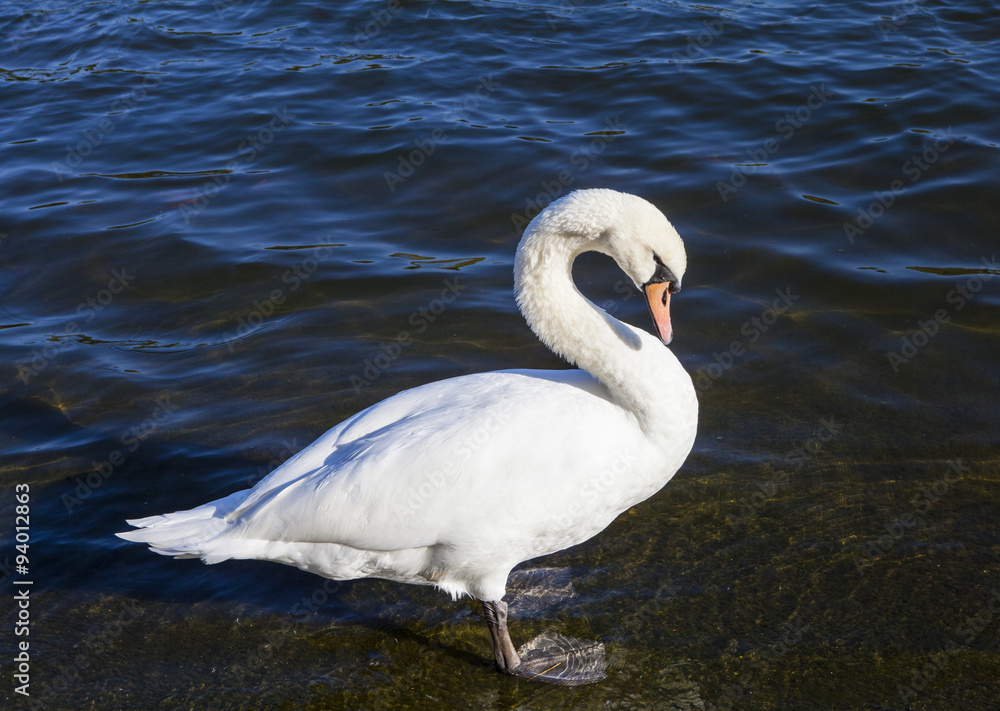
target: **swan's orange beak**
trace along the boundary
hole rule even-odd
[[[643,288],[649,309],[659,336],[664,344],[669,344],[672,339],[672,330],[669,309],[671,282],[647,283]]]

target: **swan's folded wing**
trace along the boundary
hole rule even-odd
[[[401,393],[343,422],[264,479],[227,517],[231,533],[241,538],[276,541],[331,542],[368,550],[395,550],[435,545],[448,540],[450,530],[462,530],[469,519],[486,521],[501,501],[518,501],[521,512],[530,517],[534,504],[572,487],[572,482],[551,480],[550,472],[580,471],[581,477],[607,447],[596,435],[613,436],[607,420],[617,418],[616,407],[602,396],[603,388],[582,371],[504,371],[444,380]],[[554,433],[551,440],[543,436],[548,429]]]

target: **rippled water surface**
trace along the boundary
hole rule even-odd
[[[1000,698],[1000,472],[997,461],[1000,214],[998,210],[1000,29],[995,6],[968,1],[824,4],[746,1],[714,5],[642,1],[281,3],[273,1],[52,3],[7,3],[0,11],[0,364],[0,518],[4,624],[0,637],[0,694],[12,708],[327,708],[988,709]],[[173,561],[112,537],[132,517],[184,509],[247,487],[339,420],[404,388],[454,375],[509,367],[566,367],[533,338],[513,304],[511,268],[520,230],[537,209],[572,188],[599,186],[637,193],[664,209],[686,241],[690,268],[673,306],[675,352],[696,380],[701,406],[699,436],[689,461],[668,486],[582,546],[528,564],[569,568],[574,594],[520,614],[511,627],[518,644],[545,629],[606,642],[609,679],[591,687],[564,690],[502,678],[491,669],[489,636],[473,604],[427,590],[373,580],[336,584],[274,563]],[[583,257],[574,271],[583,291],[619,318],[648,328],[646,308],[610,259]],[[29,571],[16,571],[15,486],[30,487]],[[16,694],[12,668],[19,641],[30,641],[30,699]],[[30,636],[17,637],[15,596],[31,578]]]

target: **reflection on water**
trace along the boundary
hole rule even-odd
[[[740,2],[718,7],[633,4],[286,4],[232,1],[199,8],[153,3],[68,7],[43,3],[2,12],[6,121],[1,128],[0,344],[7,373],[1,392],[0,501],[13,512],[16,483],[31,486],[31,698],[51,708],[442,708],[990,708],[996,698],[998,566],[996,431],[997,246],[996,19],[957,4],[796,8]],[[572,592],[515,620],[516,644],[546,630],[606,643],[609,679],[590,688],[556,689],[501,678],[491,669],[489,636],[473,603],[379,580],[336,583],[271,564],[170,561],[112,538],[126,518],[183,509],[251,485],[334,423],[404,388],[457,374],[511,367],[566,367],[533,338],[513,304],[511,269],[519,229],[541,206],[572,189],[595,185],[635,192],[663,207],[687,242],[690,268],[674,305],[675,351],[695,379],[701,404],[700,435],[689,462],[665,490],[623,516],[595,540],[535,563],[568,570]],[[582,291],[616,317],[647,328],[647,309],[608,259],[586,254],[574,270]],[[11,513],[0,562],[7,592],[19,578]],[[17,654],[13,606],[0,645],[7,660]]]

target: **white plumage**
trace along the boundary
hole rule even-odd
[[[510,568],[523,561],[563,549],[593,537],[625,510],[658,491],[685,461],[695,438],[698,404],[691,379],[661,339],[618,321],[583,297],[572,282],[572,262],[580,252],[595,250],[609,254],[647,295],[663,340],[670,338],[668,298],[678,288],[687,263],[681,239],[660,212],[641,198],[608,190],[577,191],[547,207],[528,227],[517,251],[514,292],[528,323],[544,344],[584,370],[509,370],[456,377],[401,392],[341,422],[253,487],[191,510],[129,521],[137,529],[117,535],[146,543],[158,553],[215,563],[232,558],[268,560],[288,564],[336,580],[372,577],[436,586],[455,597],[467,594],[488,602],[502,599]]]

